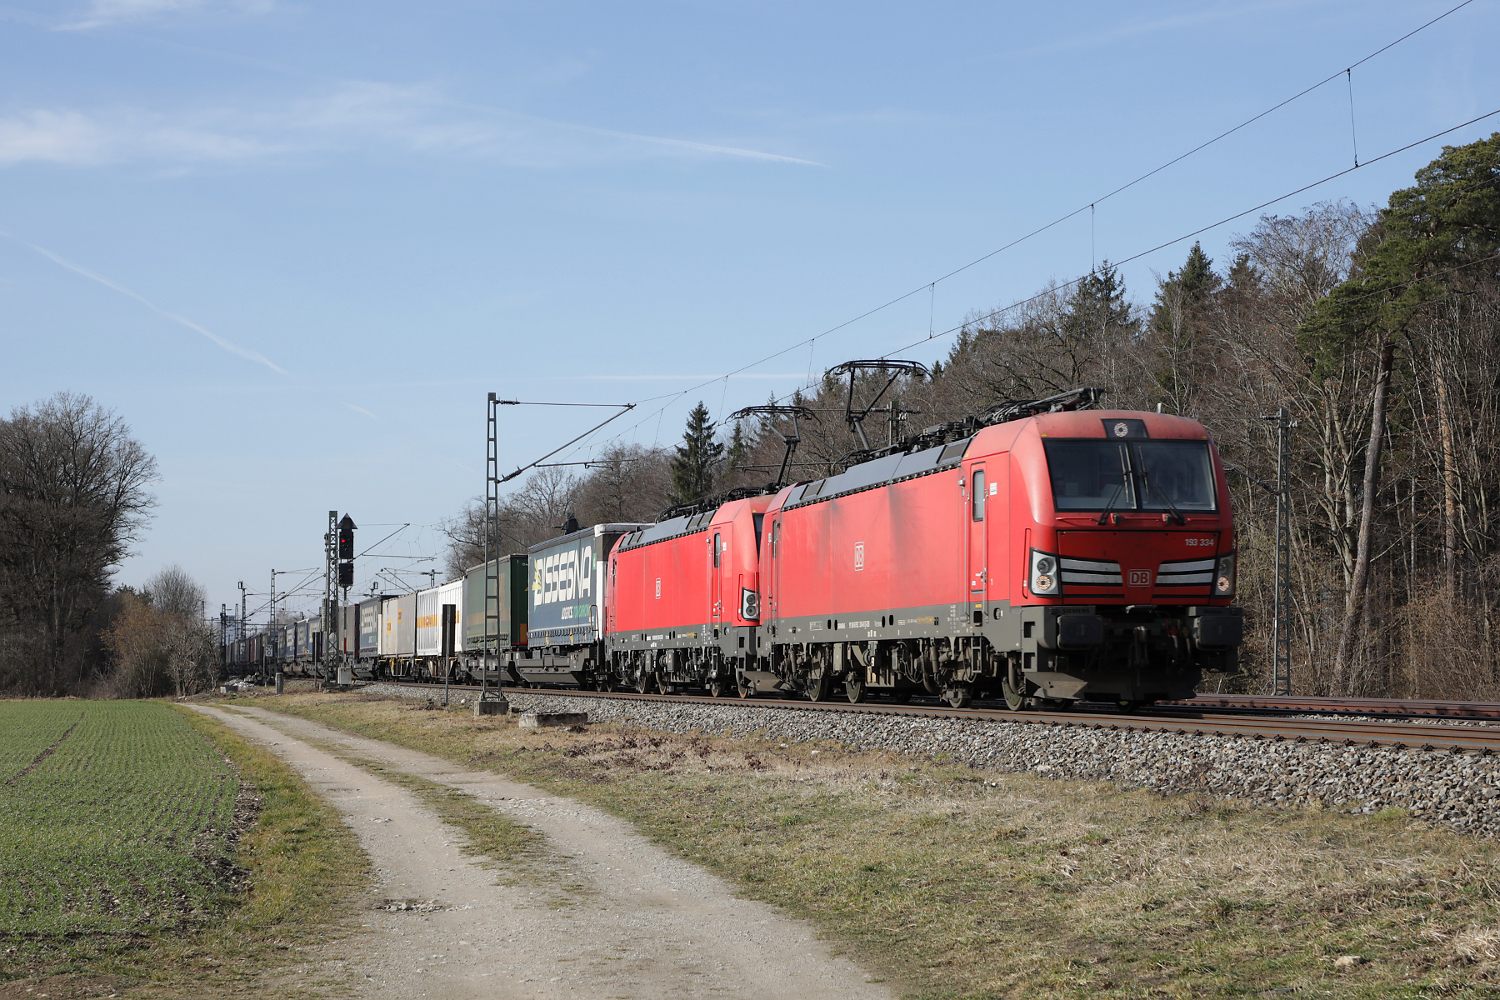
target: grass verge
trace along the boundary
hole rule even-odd
[[[174,725],[204,743],[237,783],[235,834],[223,840],[232,874],[215,882],[219,892],[196,903],[191,919],[164,925],[157,910],[138,909],[121,926],[95,927],[39,911],[31,917],[37,928],[0,927],[0,996],[75,995],[220,996],[275,994],[290,997],[325,996],[345,992],[335,941],[346,930],[354,899],[369,883],[370,868],[352,831],[303,785],[299,777],[265,749],[245,741],[214,720],[188,710],[153,704],[141,707],[168,712]],[[149,884],[160,875],[150,857],[139,857],[112,876],[121,881]],[[85,766],[55,780],[59,788],[73,787],[83,802],[94,774]],[[132,802],[104,800],[99,805],[112,810],[129,810]],[[134,763],[145,770],[164,766],[148,756]]]
[[[1493,997],[1500,979],[1500,848],[1420,824],[1393,810],[1370,819],[1316,810],[1291,812],[1027,775],[1008,775],[824,746],[675,735],[604,725],[583,733],[519,730],[512,722],[357,696],[295,696],[261,702],[269,707],[512,776],[613,811],[660,841],[736,882],[747,893],[809,920],[866,965],[910,985],[920,997],[1234,997],[1283,994],[1346,997]]]

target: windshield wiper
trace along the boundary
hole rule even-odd
[[[1182,525],[1186,523],[1185,517],[1181,514],[1165,493],[1154,485],[1143,467],[1141,471],[1141,478],[1147,492],[1156,494],[1167,507],[1178,524]]]
[[[1097,525],[1104,525],[1114,505],[1125,488],[1122,474],[1122,482],[1115,485],[1114,492],[1105,507],[1096,520]]]

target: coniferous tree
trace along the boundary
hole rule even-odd
[[[689,414],[682,445],[678,447],[671,467],[672,477],[672,499],[674,503],[687,503],[703,498],[712,492],[717,470],[724,454],[724,445],[714,439],[715,426],[701,400]]]

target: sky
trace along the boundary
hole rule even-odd
[[[159,465],[156,515],[115,577],[134,586],[176,563],[207,587],[211,612],[239,602],[241,581],[262,621],[273,576],[291,611],[316,608],[327,511],[348,512],[359,526],[356,594],[442,569],[441,522],[484,491],[486,397],[637,406],[558,458],[584,460],[612,442],[672,445],[700,399],[715,418],[795,389],[842,360],[888,355],[930,363],[943,357],[963,320],[1117,260],[1131,297],[1144,304],[1197,238],[1221,266],[1261,212],[1293,214],[1321,200],[1380,205],[1441,151],[1500,131],[1500,115],[1384,156],[1500,108],[1500,0],[1475,0],[1374,57],[1367,57],[1455,7],[1460,0],[1074,3],[571,2],[198,0],[0,0],[0,415],[69,390],[120,415]],[[614,410],[523,405],[500,410],[500,465],[507,470],[538,459]],[[1322,81],[1324,85],[1129,187],[1116,190]]]

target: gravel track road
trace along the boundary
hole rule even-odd
[[[738,898],[730,884],[645,839],[626,822],[583,804],[487,773],[465,770],[439,758],[259,709],[197,708],[270,750],[299,772],[313,790],[340,811],[377,867],[379,885],[362,930],[345,943],[359,996],[471,998],[665,998],[710,996],[780,1000],[893,998],[896,992],[847,959],[834,955],[809,927],[761,903]],[[565,905],[553,905],[559,892],[545,884],[495,886],[495,874],[459,851],[463,833],[441,822],[406,791],[306,741],[311,740],[465,792],[501,813],[544,833],[568,882],[587,887]],[[440,908],[382,909],[391,901],[436,901]]]

